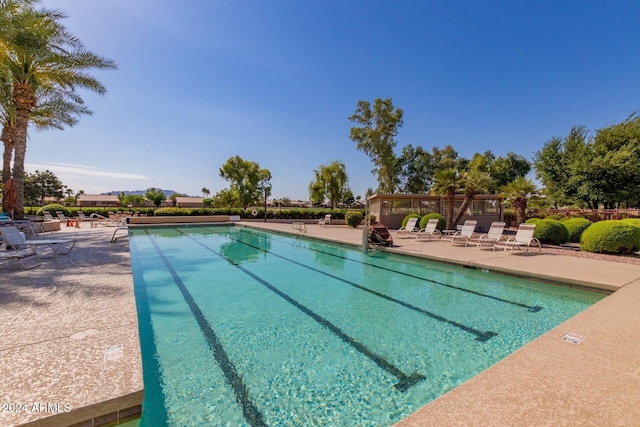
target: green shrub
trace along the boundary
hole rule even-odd
[[[43,212],[46,211],[50,212],[54,218],[56,217],[56,213],[57,211],[61,211],[65,216],[69,216],[70,215],[70,211],[65,207],[59,204],[48,204],[37,210],[36,215],[39,216],[43,216]]]
[[[539,218],[530,218],[526,220],[525,223],[530,224],[538,224],[538,223],[543,220]]]
[[[363,214],[359,211],[346,211],[345,216],[346,224],[350,226],[355,228],[356,227],[361,223],[363,216]]]
[[[437,213],[430,213],[422,217],[419,223],[419,227],[420,229],[424,229],[430,219],[438,219],[438,223],[436,228],[441,231],[445,229],[446,225],[446,221],[445,217]]]
[[[560,221],[566,218],[566,216],[562,214],[552,214],[545,216],[544,219],[551,219]]]
[[[371,214],[369,217],[369,220],[370,224],[373,224],[377,222],[377,218],[376,215]]]
[[[638,248],[638,243],[640,240],[640,228],[624,221],[610,220],[596,222],[588,227],[582,234],[580,241],[580,248],[585,251],[597,253],[626,253],[631,252]]]
[[[569,233],[566,227],[559,221],[552,219],[545,219],[534,222],[536,226],[534,233],[534,237],[538,239],[541,243],[554,244],[559,245],[568,242],[569,238]]]
[[[640,228],[640,218],[626,218],[628,219],[621,220],[621,222]],[[637,248],[640,248],[640,240],[637,245]]]
[[[569,242],[576,243],[580,242],[580,237],[586,228],[587,228],[593,223],[587,219],[583,218],[569,218],[561,223],[567,228],[569,235]]]
[[[401,226],[404,227],[405,227],[407,223],[410,218],[418,218],[418,223],[421,217],[419,214],[408,214],[402,221]]]

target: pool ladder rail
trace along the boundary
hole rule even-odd
[[[111,239],[111,243],[117,242],[118,238],[128,237],[128,227],[124,226],[126,227],[118,227],[115,229]],[[117,233],[122,230],[125,230],[127,234],[125,236],[119,235],[121,236],[116,236]]]

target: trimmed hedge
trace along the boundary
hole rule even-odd
[[[61,211],[66,217],[70,216],[70,211],[65,207],[59,204],[48,204],[37,210],[36,215],[39,216],[43,216],[44,211],[49,211],[47,212],[51,213],[54,218],[57,218],[56,213],[57,211]]]
[[[355,228],[356,227],[361,223],[363,216],[363,214],[359,211],[346,211],[345,216],[346,224],[350,226]]]
[[[559,221],[552,219],[543,219],[535,222],[536,226],[534,233],[534,237],[538,239],[542,243],[559,245],[568,242],[569,238],[569,233],[566,227]]]
[[[446,221],[445,217],[437,213],[431,213],[423,216],[419,222],[419,227],[420,229],[424,229],[430,219],[438,219],[438,223],[436,227],[436,228],[441,231],[445,229],[446,225]]]
[[[594,223],[583,232],[580,241],[580,248],[585,251],[597,253],[628,253],[637,249],[640,241],[640,228],[631,224],[616,220],[607,220]]]
[[[589,220],[584,218],[572,218],[564,221],[561,223],[567,228],[569,235],[569,242],[575,243],[579,243],[580,237],[584,231],[586,229],[593,223]]]
[[[420,221],[421,216],[418,214],[410,214],[406,216],[405,217],[402,221],[401,226],[401,227],[405,227],[407,223],[410,218],[418,218],[418,224]]]
[[[530,218],[526,220],[525,223],[530,224],[538,224],[538,223],[543,220],[540,218]]]
[[[628,219],[621,220],[621,222],[640,228],[640,218],[626,218]],[[637,245],[637,248],[640,248],[640,240]]]

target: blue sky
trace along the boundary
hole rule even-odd
[[[272,171],[273,198],[307,199],[314,170],[335,160],[344,161],[355,196],[377,186],[370,159],[349,139],[350,117],[359,99],[392,98],[395,106],[404,109],[404,126],[399,130],[397,152],[406,144],[426,147],[452,145],[464,158],[491,149],[497,156],[513,151],[530,159],[552,136],[565,136],[573,125],[584,125],[592,131],[625,119],[632,110],[640,109],[640,30],[640,2],[633,0],[599,1],[474,1],[224,0],[108,0],[46,0],[44,6],[65,11],[69,16],[64,25],[90,50],[118,62],[118,71],[93,72],[109,90],[105,96],[82,94],[95,115],[82,118],[79,125],[63,131],[30,132],[26,162],[27,171],[50,169],[71,189],[91,194],[116,190],[134,190],[158,187],[197,196],[205,186],[214,194],[229,184],[218,175],[221,165],[235,154]]]

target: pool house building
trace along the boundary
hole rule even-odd
[[[375,215],[378,220],[391,229],[399,229],[406,215],[414,213],[422,216],[431,213],[438,213],[446,217],[447,201],[445,197],[431,194],[375,194],[369,197],[370,214]],[[498,195],[481,194],[475,196],[474,200],[468,210],[462,217],[459,224],[468,219],[478,220],[477,226],[479,231],[488,230],[493,221],[504,221],[502,198]],[[464,194],[456,194],[455,199],[455,213],[457,213],[464,200]]]

